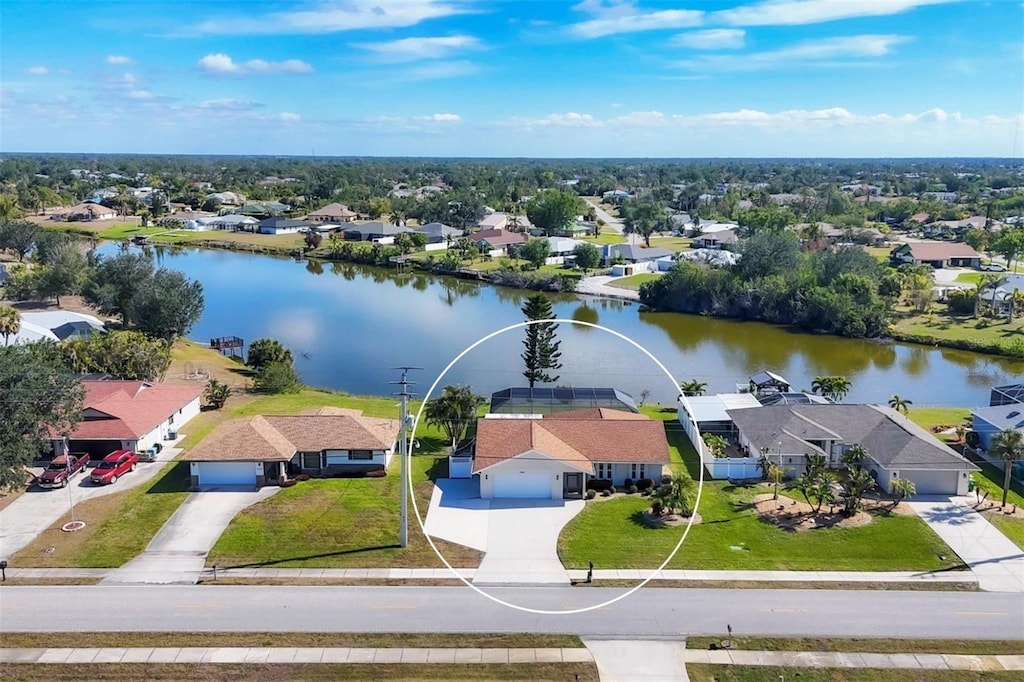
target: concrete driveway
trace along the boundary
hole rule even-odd
[[[967,564],[978,579],[980,588],[987,591],[1004,592],[1024,592],[1024,552],[989,523],[986,518],[968,505],[971,498],[957,497],[931,497],[907,502],[929,527]]]
[[[437,481],[425,524],[428,535],[482,550],[485,555],[473,579],[474,584],[524,584],[569,585],[569,577],[557,556],[557,540],[562,529],[586,504],[581,500],[542,500],[480,499],[477,480],[449,480]]]
[[[638,640],[584,638],[583,642],[594,658],[601,682],[685,682],[689,680],[685,665],[685,643],[677,639],[665,640],[652,639]]]
[[[69,511],[71,498],[77,504],[83,501],[121,492],[140,486],[154,478],[161,470],[179,451],[173,448],[163,450],[162,459],[155,462],[139,463],[136,470],[120,478],[112,485],[100,486],[91,484],[88,479],[91,468],[73,478],[67,488],[48,490],[33,486],[0,512],[0,558],[8,559],[34,540],[43,531],[54,526]]]
[[[207,555],[234,516],[247,507],[268,498],[281,488],[275,486],[253,491],[249,488],[236,490],[227,488],[213,489],[191,494],[154,537],[143,553],[109,575],[101,583],[126,584],[196,584],[203,571]]]

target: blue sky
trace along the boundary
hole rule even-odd
[[[1016,0],[705,0],[657,1],[314,0],[307,2],[224,0],[203,2],[3,0],[0,13],[0,151],[447,156],[610,157],[909,156],[1020,156],[1024,149],[1024,4]]]

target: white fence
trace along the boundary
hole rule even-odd
[[[701,462],[711,479],[736,479],[757,478],[761,476],[757,467],[759,459],[754,457],[738,458],[716,458],[705,445],[696,422],[693,417],[689,404],[685,396],[680,396],[678,400],[680,406],[678,419],[684,431],[699,455]]]
[[[428,252],[435,251],[447,250],[449,245],[444,242],[439,242],[437,243],[429,243],[424,246],[424,251]]]

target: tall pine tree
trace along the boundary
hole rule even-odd
[[[557,324],[548,321],[527,326],[524,342],[525,352],[521,355],[527,369],[522,373],[532,389],[536,383],[552,383],[558,381],[559,375],[550,375],[547,371],[561,368],[559,347],[561,342],[556,339]],[[521,310],[529,321],[555,319],[550,301],[541,293],[528,298],[526,304]]]

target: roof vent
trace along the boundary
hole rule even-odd
[[[1007,418],[1014,418],[1020,415],[1020,411],[1014,410],[1007,414]]]

